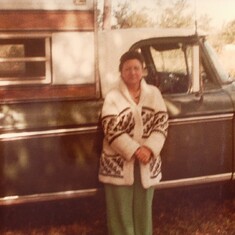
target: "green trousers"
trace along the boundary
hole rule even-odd
[[[152,204],[154,193],[154,188],[144,189],[141,184],[140,179],[139,167],[135,167],[135,183],[131,186],[120,186],[105,184],[106,207],[108,231],[108,235],[152,235]]]

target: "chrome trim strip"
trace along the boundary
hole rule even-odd
[[[0,199],[0,206],[5,205],[15,205],[19,204],[32,203],[48,201],[52,201],[64,199],[80,198],[85,197],[93,196],[98,193],[98,191],[101,189],[93,188],[95,189],[78,190],[74,190],[61,192],[49,193],[35,194],[31,195],[19,196],[18,195],[12,196],[8,196],[1,198]]]
[[[210,122],[217,121],[230,120],[232,119],[234,115],[233,113],[228,113],[230,114],[220,114],[216,115],[198,116],[194,117],[180,118],[171,119],[169,120],[169,124],[177,125],[184,124],[189,124],[199,122],[203,122],[205,121]]]
[[[222,174],[212,175],[197,177],[189,178],[174,180],[164,181],[155,186],[155,189],[161,189],[178,187],[187,186],[191,186],[195,185],[212,183],[219,182],[227,181],[231,180],[235,180],[235,179],[233,176],[232,172],[230,173],[226,173]]]
[[[19,32],[15,33],[14,32],[12,33],[1,33],[0,38],[1,39],[10,39],[14,38],[12,39],[18,38],[16,39],[21,38],[25,39],[38,38],[42,38],[51,37],[51,33],[46,33],[42,32],[38,33],[34,33],[30,32],[30,33]]]
[[[80,198],[94,196],[102,189],[100,188],[91,188],[93,189],[75,190],[61,192],[47,193],[29,195],[21,196],[16,195],[14,196],[8,196],[1,198],[0,199],[0,206],[5,205],[5,206],[10,205],[15,205],[20,204],[40,202],[47,201],[52,201],[64,199]],[[234,180],[235,180],[234,174],[230,173],[225,173],[223,174],[203,176],[201,177],[188,178],[176,180],[164,181],[155,186],[155,189],[162,189],[178,187],[183,186],[191,186],[195,185],[212,183],[219,182]]]
[[[86,127],[82,127],[65,129],[46,130],[40,131],[23,132],[15,133],[6,133],[0,134],[0,141],[9,141],[22,139],[33,138],[41,138],[46,137],[59,136],[77,133],[79,132],[80,133],[93,132],[98,131],[99,127],[95,125],[95,126]]]
[[[39,62],[43,61],[42,62],[46,61],[46,57],[24,57],[20,58],[0,58],[0,62]]]
[[[7,133],[0,134],[0,141],[7,141],[23,139],[32,138],[39,138],[57,136],[65,135],[69,134],[73,134],[77,132],[85,133],[86,132],[94,132],[99,130],[99,128],[96,124],[92,126],[88,127],[69,128],[61,129],[57,129],[38,131],[21,132]],[[174,125],[189,124],[199,122],[203,122],[205,121],[210,122],[215,121],[230,120],[233,118],[234,114],[219,114],[221,115],[200,116],[196,117],[182,118],[170,119],[169,122],[170,125]]]

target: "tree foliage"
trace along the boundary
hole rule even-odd
[[[159,20],[158,25],[163,28],[177,28],[188,27],[193,26],[194,22],[194,20],[192,17],[192,12],[188,11],[189,10],[189,6],[186,1],[187,0],[178,0],[174,1],[172,0],[171,4],[164,8],[162,13],[160,16]]]
[[[113,13],[116,20],[116,26],[115,24],[112,28],[116,29],[119,28],[134,28],[149,27],[153,26],[153,25],[146,11],[146,9],[143,9],[141,12],[136,10],[132,10],[131,6],[131,2],[126,1],[125,3],[121,4],[119,2],[117,9],[114,10],[114,13]]]
[[[197,28],[206,32],[209,32],[211,29],[211,25],[210,27],[211,23],[211,18],[206,14],[202,15],[201,15],[199,19],[197,21],[198,25],[197,26],[199,27]]]
[[[226,44],[228,44],[235,43],[235,20],[232,21],[226,24],[225,26],[221,32],[220,36],[222,41]]]
[[[170,0],[172,1],[156,0],[155,7],[151,8],[147,5],[140,10],[134,10],[131,4],[131,1],[120,2],[117,7],[113,11],[113,16],[117,22],[112,26],[113,29],[124,28],[133,28],[148,27],[171,28],[178,28],[195,27],[195,19],[193,10],[190,6],[188,0]],[[208,31],[210,28],[210,23],[211,19],[206,15],[202,15],[198,21],[198,28]]]

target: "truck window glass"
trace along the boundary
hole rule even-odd
[[[153,45],[150,49],[156,71],[157,80],[158,86],[162,93],[167,94],[184,93],[188,91],[189,87],[189,81],[191,72],[192,58],[191,54],[192,54],[190,46],[184,48],[180,46],[177,48],[166,50],[157,50]]]
[[[219,84],[214,81],[213,77],[209,71],[206,65],[203,60],[201,60],[200,67],[200,79],[203,91],[204,90],[208,90],[217,89],[219,88]]]
[[[230,80],[229,82],[229,76],[227,72],[226,71],[218,58],[218,57],[211,45],[206,41],[204,44],[206,49],[209,54],[213,64],[220,77],[224,83],[231,82]]]

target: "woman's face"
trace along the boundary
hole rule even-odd
[[[139,85],[140,81],[141,81],[143,74],[143,69],[142,65],[139,60],[135,59],[131,59],[124,62],[124,63],[121,70],[121,76],[126,85],[129,87],[137,85]]]

